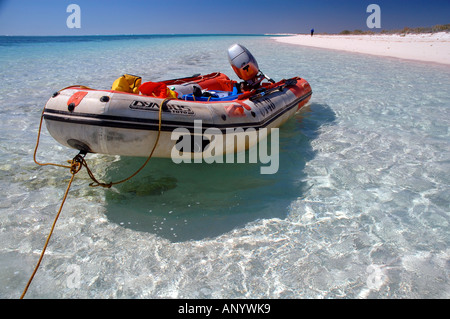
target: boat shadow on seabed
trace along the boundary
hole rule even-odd
[[[287,215],[290,203],[303,195],[307,188],[307,177],[303,171],[306,163],[315,157],[315,153],[310,143],[319,136],[320,126],[331,125],[335,120],[335,113],[327,104],[311,103],[279,129],[279,168],[277,173],[270,175],[261,175],[260,170],[262,163],[186,163],[176,164],[170,159],[152,158],[147,167],[129,182],[115,186],[105,192],[107,218],[113,222],[130,229],[152,233],[167,239],[172,242],[179,242],[216,237],[257,220],[275,218],[285,219]],[[106,180],[116,180],[119,173],[132,172],[142,165],[143,158],[122,157],[120,161],[114,162],[107,168]]]

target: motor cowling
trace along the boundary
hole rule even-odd
[[[259,69],[258,64],[256,60],[250,52],[243,46],[239,44],[234,44],[228,48],[228,55],[229,61],[231,65],[237,76],[241,79],[245,81],[254,81],[259,73]]]

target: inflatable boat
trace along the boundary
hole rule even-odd
[[[153,157],[216,156],[243,151],[253,146],[270,133],[270,129],[280,127],[311,99],[312,91],[309,83],[300,77],[296,77],[275,82],[260,71],[255,59],[245,47],[235,44],[228,49],[228,56],[233,69],[242,81],[238,82],[219,72],[157,82],[143,82],[139,76],[125,75],[115,81],[111,89],[99,90],[81,86],[74,86],[63,89],[53,94],[46,104],[43,114],[47,129],[53,138],[61,144],[88,153],[96,153],[127,156],[147,157],[155,145]],[[253,132],[257,138],[251,137]]]

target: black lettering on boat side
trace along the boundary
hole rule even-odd
[[[152,102],[148,102],[144,101],[134,100],[129,106],[130,108],[135,109],[146,110],[150,110],[159,111],[159,105],[156,103]]]
[[[173,114],[191,115],[195,115],[195,112],[188,106],[182,105],[170,104],[169,106],[168,104],[169,111]]]
[[[159,104],[154,102],[149,102],[145,101],[133,100],[129,106],[131,109],[135,109],[153,111],[159,111]],[[189,106],[172,104],[166,104],[167,106],[167,110],[173,114],[188,115],[195,115],[195,113]],[[163,111],[167,111],[164,108],[163,107]]]
[[[276,109],[276,105],[273,103],[271,99],[267,98],[263,98],[263,99],[256,101],[254,101],[254,105],[258,108],[263,116],[264,116],[272,112]]]

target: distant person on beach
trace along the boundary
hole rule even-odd
[[[314,33],[314,29],[315,28],[311,29],[311,37],[312,37]]]

